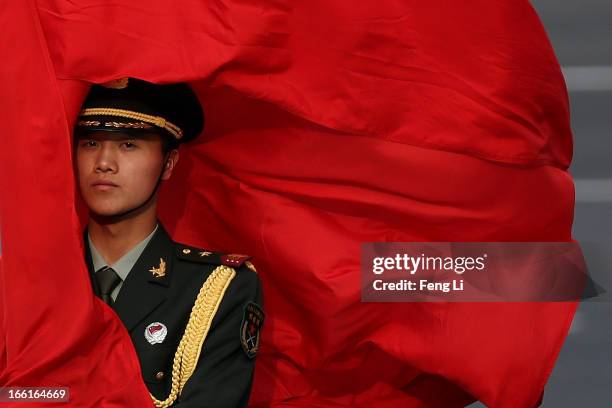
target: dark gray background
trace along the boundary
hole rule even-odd
[[[574,237],[581,242],[592,277],[607,290],[612,290],[610,267],[612,263],[612,246],[610,242],[612,229],[612,0],[531,0],[541,18],[562,66],[570,95],[574,137],[574,159],[571,168],[576,187],[576,203],[574,225]],[[582,303],[575,318],[569,335],[545,391],[543,408],[612,408],[612,300],[609,292],[597,299]],[[470,407],[482,407],[479,403]]]
[[[608,290],[612,289],[612,281],[609,269],[612,264],[610,237],[612,230],[612,99],[612,0],[533,0],[532,3],[540,15],[563,69],[570,95],[574,137],[574,159],[571,169],[576,185],[576,204],[574,226],[574,237],[582,243],[592,277]],[[612,408],[612,302],[608,293],[596,301],[582,303],[574,320],[571,330],[545,392],[544,408],[584,407]]]

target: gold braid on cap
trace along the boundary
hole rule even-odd
[[[183,135],[182,129],[162,117],[140,113],[140,112],[122,109],[108,108],[88,108],[81,111],[80,116],[116,116],[124,118],[133,119],[152,124],[158,127],[166,130],[173,135],[176,139],[180,139]]]
[[[181,393],[185,385],[195,370],[203,345],[217,310],[229,285],[237,273],[233,268],[222,265],[216,268],[206,280],[199,292],[192,310],[185,330],[174,357],[171,381],[171,390],[169,396],[163,401],[158,400],[151,394],[154,405],[158,408],[165,408],[170,407]]]

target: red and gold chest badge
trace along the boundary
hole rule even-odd
[[[244,351],[249,358],[254,358],[256,355],[259,348],[260,338],[260,332],[264,319],[264,312],[255,302],[249,302],[244,309],[244,314],[240,330],[241,342]]]

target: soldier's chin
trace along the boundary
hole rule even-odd
[[[121,207],[115,206],[90,206],[89,211],[90,217],[101,218],[108,218],[110,219],[118,217],[125,213],[127,209]]]

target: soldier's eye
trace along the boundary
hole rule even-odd
[[[97,142],[93,140],[86,140],[82,142],[82,146],[85,147],[95,147],[97,146]]]
[[[126,149],[131,150],[137,147],[137,145],[131,142],[127,141],[122,143],[122,147],[124,147]]]

